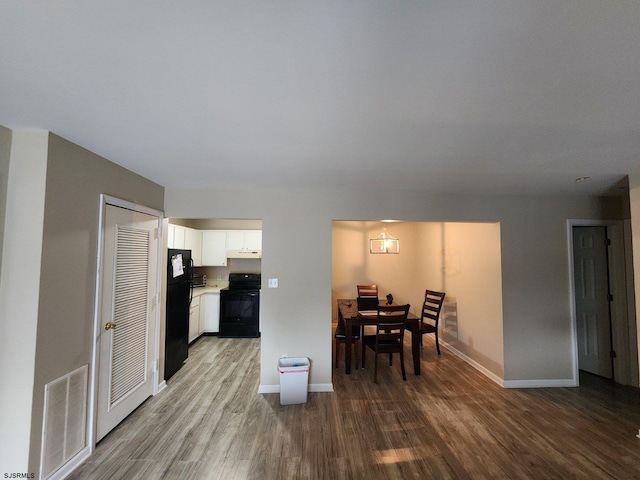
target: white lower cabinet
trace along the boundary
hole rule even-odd
[[[200,296],[194,296],[191,303],[190,307],[189,320],[189,328],[188,339],[189,343],[196,339],[200,334],[201,313],[200,304]]]
[[[220,301],[220,291],[214,291],[212,292],[207,292],[203,295],[204,309],[203,315],[201,315],[201,333],[219,333]]]

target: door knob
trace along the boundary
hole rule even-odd
[[[104,327],[105,330],[115,329],[116,328],[116,324],[115,323],[107,322]]]

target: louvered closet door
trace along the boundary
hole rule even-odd
[[[103,276],[100,338],[97,440],[103,437],[153,393],[153,352],[152,343],[156,304],[155,300],[157,277],[157,217],[109,205],[106,210],[104,233]]]

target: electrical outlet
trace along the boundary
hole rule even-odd
[[[269,278],[268,281],[268,288],[278,288],[278,279],[276,278]]]

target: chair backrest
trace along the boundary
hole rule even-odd
[[[377,285],[373,284],[374,285],[357,285],[357,289],[358,297],[373,297],[378,298],[378,289]]]
[[[399,344],[401,347],[410,305],[406,304],[404,305],[379,305],[377,309],[376,343],[385,342],[390,342],[399,340]]]
[[[445,299],[445,293],[443,292],[432,291],[427,289],[425,292],[424,302],[422,308],[421,323],[429,323],[437,328],[441,310]]]
[[[359,311],[372,310],[376,310],[379,302],[378,297],[378,290],[377,285],[357,285],[357,290],[358,294],[357,301]]]

